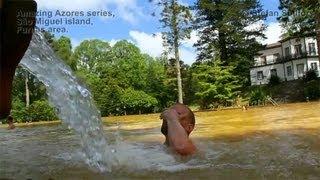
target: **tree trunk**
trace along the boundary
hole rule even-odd
[[[182,104],[183,104],[183,100],[182,83],[180,65],[179,48],[179,41],[178,43],[179,34],[177,24],[177,17],[178,11],[177,13],[175,5],[174,0],[172,1],[173,13],[172,26],[174,34],[174,47],[175,53],[176,67],[177,79],[178,97],[178,102]]]
[[[26,95],[25,93],[26,97],[26,106],[27,108],[30,104],[30,93],[28,85],[29,75],[29,74],[26,70],[25,83],[25,91]]]

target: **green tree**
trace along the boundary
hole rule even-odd
[[[164,80],[164,83],[165,87],[164,92],[169,95],[168,99],[167,100],[166,106],[170,106],[170,104],[177,102],[178,96],[177,92],[178,88],[176,81],[177,82],[176,60],[173,58],[171,58],[167,60],[167,63],[165,63],[165,70],[166,76]],[[183,61],[180,61],[180,69],[181,79],[183,87],[185,87],[186,83],[186,77],[189,66],[183,63]],[[185,94],[183,94],[183,97],[185,97]],[[184,90],[187,91],[187,89]]]
[[[106,42],[96,39],[92,40],[85,40],[81,42],[79,46],[76,47],[72,57],[73,61],[77,62],[76,68],[83,68],[88,70],[91,72],[97,72],[97,68],[99,68],[100,64],[108,61],[110,57],[111,51],[111,46]]]
[[[27,109],[28,113],[30,117],[31,121],[42,121],[57,120],[57,116],[54,108],[50,106],[47,100],[43,100],[45,101],[36,101],[31,104]]]
[[[163,27],[166,31],[162,33],[164,41],[164,45],[168,48],[169,52],[174,51],[175,59],[176,74],[177,78],[178,102],[183,103],[183,95],[182,82],[180,68],[180,61],[179,48],[181,40],[188,39],[190,38],[191,29],[191,25],[193,22],[193,18],[191,13],[189,7],[183,5],[177,0],[158,0],[157,3],[159,5],[163,8],[161,13],[161,17],[160,21],[163,25]]]
[[[320,79],[313,79],[315,80],[311,80],[307,82],[306,83],[304,90],[305,96],[309,98],[308,99],[312,100],[316,100],[320,99]]]
[[[157,99],[147,94],[143,91],[138,91],[131,88],[128,89],[126,89],[121,97],[121,101],[123,106],[124,106],[125,112],[130,113],[137,113],[141,114],[141,112],[152,112],[154,107],[158,104]]]
[[[18,99],[26,104],[27,104],[26,99],[26,82],[29,92],[29,104],[32,104],[34,101],[47,99],[47,97],[46,90],[44,86],[40,81],[36,79],[36,77],[31,74],[28,73],[28,75],[26,78],[26,72],[28,72],[21,67],[19,65],[16,70],[14,79],[13,84],[13,89],[12,94],[14,98]],[[27,82],[26,80],[27,77]]]
[[[107,47],[99,42],[87,42],[79,44],[82,47],[76,47],[80,51],[74,53],[81,59],[86,59],[85,63],[79,67],[76,73],[79,78],[88,85],[89,88],[93,94],[94,99],[103,116],[113,114],[118,115],[123,113],[123,108],[124,106],[120,98],[126,89],[131,88],[136,90],[153,91],[148,88],[147,83],[151,82],[146,78],[155,78],[152,80],[156,80],[159,73],[156,72],[148,72],[149,62],[154,62],[152,57],[142,54],[137,46],[127,41],[123,40],[118,42],[106,52],[103,48]],[[156,62],[153,68],[158,71]],[[154,73],[156,75],[151,76]]]
[[[123,92],[123,88],[120,87],[117,79],[113,78],[111,74],[100,76],[100,78],[96,73],[92,73],[85,69],[81,69],[76,72],[77,77],[81,80],[86,84],[93,95],[93,97],[100,111],[102,116],[107,116],[112,114],[117,115],[121,114],[122,113],[118,110],[123,106],[121,106],[120,97]],[[103,73],[105,72],[100,72]]]
[[[69,38],[65,36],[61,36],[58,40],[54,40],[53,43],[53,49],[57,56],[63,60],[66,64],[70,66],[73,71],[75,71],[77,63],[75,58],[72,58],[72,46],[70,38]]]
[[[14,96],[13,103],[11,114],[14,119],[18,122],[24,122],[31,121],[31,117],[29,115],[25,102],[21,101],[19,98],[15,97]]]
[[[278,19],[282,25],[282,27],[286,30],[284,36],[291,36],[298,37],[303,36],[307,34],[312,34],[316,35],[318,50],[320,50],[320,2],[317,0],[279,0],[280,4],[279,9],[284,12]],[[320,53],[318,53],[319,59],[320,64]]]
[[[259,1],[255,0],[241,0],[243,1],[233,0],[226,1],[220,0],[198,0],[194,8],[196,11],[197,15],[195,28],[199,30],[199,39],[195,46],[199,52],[197,59],[199,61],[210,61],[213,59],[220,59],[223,65],[230,65],[235,67],[235,73],[240,77],[239,81],[243,83],[243,85],[249,85],[249,76],[250,78],[249,70],[253,63],[255,53],[263,47],[258,41],[259,38],[265,38],[264,31],[266,26],[260,23],[267,17],[261,13],[262,7]]]
[[[171,94],[166,93],[166,87],[164,83],[166,78],[165,64],[166,63],[162,61],[166,58],[162,57],[155,59],[147,55],[144,56],[147,56],[148,61],[147,62],[147,73],[146,84],[146,88],[145,92],[154,97],[158,100],[159,104],[158,103],[157,111],[159,111],[166,107],[167,107],[167,103],[171,98]]]
[[[237,80],[238,78],[234,75],[233,70],[234,72],[234,67],[230,66],[223,66],[221,60],[215,60],[215,62],[206,62],[199,64],[194,67],[192,77],[193,75],[193,81],[197,89],[195,95],[198,97],[201,108],[205,109],[214,103],[217,104],[230,105],[233,100],[239,93],[237,90],[239,88],[239,84]]]
[[[200,63],[201,62],[195,62],[197,63],[193,63],[191,67],[186,71],[185,83],[184,88],[185,86],[185,100],[186,104],[197,104],[198,102],[198,97],[194,94],[196,94],[198,88],[197,87],[198,83],[197,78],[194,77],[196,76],[194,73],[197,67]]]
[[[112,48],[113,60],[113,65],[112,67],[116,70],[114,76],[119,82],[121,87],[126,88],[132,87],[137,90],[142,90],[146,88],[147,70],[147,63],[148,57],[142,54],[141,53],[138,47],[131,43],[125,40],[117,42]]]

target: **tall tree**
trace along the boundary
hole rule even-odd
[[[181,40],[190,38],[191,29],[191,25],[193,22],[193,18],[191,13],[189,7],[180,4],[178,0],[158,0],[157,2],[162,8],[161,17],[160,22],[162,23],[163,27],[166,31],[162,33],[164,41],[164,46],[168,47],[169,52],[174,51],[175,59],[175,63],[177,79],[178,93],[178,102],[183,103],[183,98],[182,81],[181,76],[180,63],[179,48]]]
[[[76,64],[77,67],[86,69],[90,71],[91,72],[97,72],[97,68],[99,68],[100,63],[102,63],[108,61],[108,57],[110,56],[111,48],[111,46],[106,42],[96,39],[92,40],[85,40],[81,42],[79,46],[76,47],[72,58],[76,59],[77,65]]]
[[[114,76],[120,81],[118,82],[122,82],[121,86],[124,88],[132,87],[136,90],[145,90],[146,86],[147,72],[147,59],[148,57],[141,54],[140,49],[132,43],[128,42],[130,41],[123,40],[118,42],[112,47],[113,61],[113,67],[117,70],[115,75],[114,73]]]
[[[205,109],[209,107],[213,103],[218,105],[221,104],[225,105],[230,105],[233,100],[239,93],[237,90],[239,87],[237,80],[238,78],[233,73],[233,66],[223,66],[220,60],[217,60],[213,62],[206,62],[200,63],[194,66],[192,70],[192,75],[194,87],[197,89],[195,94],[198,98],[199,103],[201,108]]]
[[[61,36],[58,40],[54,40],[53,43],[53,49],[57,56],[63,60],[67,64],[71,67],[71,69],[75,71],[76,69],[76,65],[77,63],[75,58],[72,58],[72,46],[70,38],[69,38],[65,36]]]
[[[247,85],[249,82],[249,68],[253,65],[255,53],[263,47],[258,41],[260,39],[265,38],[264,31],[266,27],[262,22],[267,17],[262,13],[262,7],[258,0],[227,0],[229,1],[221,0],[198,0],[193,8],[196,10],[197,15],[195,28],[198,29],[200,38],[199,39],[195,46],[199,52],[197,60],[200,61],[210,61],[214,59],[220,59],[223,65],[233,65],[235,68],[235,72],[241,77],[240,81]]]
[[[285,35],[290,36],[303,36],[307,34],[312,34],[316,35],[319,60],[320,64],[320,52],[319,54],[320,48],[320,0],[280,0],[280,4],[279,8],[283,13],[278,19],[281,23],[283,28],[286,30]]]

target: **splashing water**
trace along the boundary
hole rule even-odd
[[[80,137],[85,159],[90,166],[94,167],[103,172],[106,171],[111,171],[112,164],[109,162],[114,162],[112,152],[103,135],[103,131],[100,113],[94,104],[91,94],[84,86],[82,86],[73,74],[71,69],[55,56],[53,51],[44,38],[44,36],[39,32],[35,32],[33,36],[28,49],[20,64],[31,73],[37,77],[46,87],[49,98],[49,102],[55,106],[59,117],[68,127],[73,129]]]

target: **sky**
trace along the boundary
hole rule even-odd
[[[160,8],[146,0],[49,0],[35,0],[38,5],[37,25],[51,32],[58,38],[63,35],[69,37],[71,40],[73,48],[79,45],[83,40],[98,39],[109,42],[112,46],[119,40],[125,39],[135,44],[143,52],[155,57],[159,56],[163,51],[162,40],[161,36],[162,26],[159,22],[159,18]],[[279,16],[282,13],[278,10],[279,0],[261,0],[264,11],[268,11],[269,15],[265,23],[269,26],[265,33],[268,38],[261,43],[267,44],[277,42],[281,33],[281,28],[276,20],[278,12]],[[196,58],[196,50],[192,47],[198,38],[196,31],[192,31],[190,39],[183,41],[180,50],[180,58],[187,64],[192,64]],[[192,5],[197,0],[180,0],[180,3]],[[88,24],[76,24],[81,20]],[[156,12],[156,17],[150,14]]]

